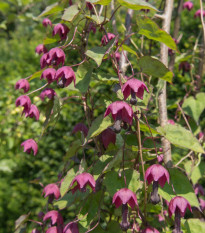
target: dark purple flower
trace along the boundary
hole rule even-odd
[[[116,135],[112,129],[110,128],[108,128],[102,132],[101,135],[102,141],[105,148],[107,149],[107,148],[111,142],[112,143],[115,145],[116,141]]]
[[[174,120],[171,119],[167,121],[168,124],[175,125],[175,124]]]
[[[78,190],[82,190],[80,191],[85,192],[86,190],[86,186],[88,185],[93,189],[91,190],[95,191],[95,187],[96,183],[92,175],[88,173],[84,173],[77,175],[73,180],[70,185],[71,188],[76,182],[77,184],[71,189],[73,190],[71,190],[73,194]]]
[[[58,85],[61,81],[63,85],[63,87],[67,87],[73,80],[74,84],[75,87],[75,83],[76,79],[75,74],[72,68],[68,66],[64,66],[60,68],[59,68],[56,73],[56,78]],[[59,82],[59,78],[61,78],[61,79]]]
[[[86,6],[90,11],[94,8],[93,7],[91,3],[86,1]]]
[[[55,25],[53,31],[53,36],[57,35],[55,34],[59,34],[59,35],[61,39],[61,40],[65,40],[67,37],[68,31],[69,33],[69,28],[64,24],[58,23],[60,24]]]
[[[84,137],[86,137],[88,133],[88,129],[86,125],[82,123],[79,123],[75,125],[72,132],[73,133],[79,132],[79,131],[83,133]]]
[[[180,196],[175,196],[177,197],[172,198],[169,204],[168,211],[170,218],[177,210],[177,208],[180,212],[180,216],[183,217],[184,217],[186,210],[187,207],[192,213],[192,210],[189,202],[184,198]]]
[[[173,54],[173,50],[169,48],[168,49],[168,54],[171,56]],[[173,39],[177,46],[178,42],[179,43],[174,37]]]
[[[202,210],[203,212],[205,209],[205,200],[204,200],[200,198],[199,199],[200,206]]]
[[[48,84],[49,84],[55,81],[56,79],[55,80],[56,74],[56,70],[53,68],[48,68],[44,70],[42,74],[40,79],[47,79]]]
[[[40,61],[41,69],[45,68],[45,67],[50,65],[49,55],[50,54],[46,53],[45,54],[44,53],[40,59]]]
[[[158,163],[160,163],[160,165],[163,161],[164,156],[165,155],[161,154],[157,156]]]
[[[43,26],[46,27],[49,25],[52,27],[52,24],[50,20],[51,19],[45,18],[44,19],[42,22]]]
[[[29,107],[31,108],[27,111],[23,111],[22,114],[26,113],[25,114],[25,117],[30,117],[31,118],[35,117],[35,118],[38,122],[40,114],[40,113],[37,107],[33,104]]]
[[[96,32],[96,27],[94,23],[92,21],[89,25],[88,29],[89,33],[91,31],[93,31],[94,35]]]
[[[179,70],[182,70],[182,74],[184,77],[185,72],[189,72],[191,70],[191,66],[189,62],[185,61],[184,61],[180,63],[179,66]]]
[[[51,211],[47,212],[49,213],[46,213],[43,219],[44,222],[49,219],[51,219],[51,224],[53,225],[57,223],[57,225],[61,225],[63,224],[63,220],[62,216],[58,211],[54,210]]]
[[[118,101],[111,103],[107,108],[106,113],[105,111],[104,117],[105,117],[111,113],[114,121],[120,120],[125,122],[129,124],[130,125],[132,125],[133,113],[133,111],[129,104],[123,101]]]
[[[168,182],[169,184],[169,174],[167,170],[161,165],[157,164],[155,164],[151,165],[146,171],[145,174],[145,178],[148,182],[149,185],[152,181],[158,181],[160,186],[163,187],[164,187],[165,183]]]
[[[25,94],[27,92],[28,92],[30,88],[29,83],[26,79],[21,79],[17,81],[15,85],[15,89],[23,89]]]
[[[135,104],[137,103],[136,96],[141,99],[143,100],[144,90],[146,90],[149,94],[149,91],[146,85],[141,81],[134,78],[132,78],[125,83],[122,88],[122,92],[124,96],[125,101],[129,96],[131,93],[131,98],[130,102],[131,104]]]
[[[44,101],[46,96],[48,98],[51,99],[49,100],[53,99],[56,94],[56,92],[51,88],[47,88],[43,90],[40,95],[41,100]]]
[[[200,141],[200,139],[203,139],[204,135],[203,131],[202,133],[201,131],[198,136]]]
[[[31,101],[29,97],[25,95],[23,95],[17,98],[15,103],[16,105],[16,107],[21,106],[23,106],[25,111],[29,111],[31,105]]]
[[[59,48],[52,48],[48,53],[48,60],[47,60],[50,65],[53,65],[58,66],[61,62],[62,64],[63,65],[64,65],[65,59],[65,54],[63,50]]]
[[[201,194],[203,197],[205,194],[204,190],[202,186],[203,185],[197,184],[195,184],[194,189],[196,195]]]
[[[137,197],[136,199],[136,194],[130,190],[126,188],[123,188],[121,189],[114,194],[113,198],[112,203],[115,204],[116,209],[117,208],[119,207],[123,204],[129,204],[132,209],[134,209],[135,206],[138,206]]]
[[[79,233],[78,224],[74,222],[72,222],[68,223],[65,227],[64,226],[63,233]]]
[[[33,151],[34,156],[37,154],[38,150],[38,146],[36,142],[32,139],[29,139],[27,140],[22,143],[21,142],[21,146],[25,147],[24,148],[24,152],[28,153],[29,155],[31,152],[32,149]]]
[[[116,37],[113,33],[107,33],[107,35],[104,35],[101,40],[101,45],[107,45],[109,41]]]
[[[122,188],[114,194],[112,202],[115,206],[117,208],[122,205],[122,220],[120,224],[120,226],[123,231],[127,231],[129,229],[130,225],[129,221],[128,220],[128,203],[133,210],[135,206],[138,206],[137,197],[136,199],[136,194],[130,190],[126,188]]]
[[[69,0],[69,4],[71,7],[72,3],[73,5],[72,0]]]
[[[44,215],[44,212],[40,211],[38,214],[38,218],[41,219],[43,219]]]
[[[158,230],[152,227],[148,227],[143,230],[142,229],[142,233],[160,233]]]
[[[180,196],[175,196],[177,197],[172,198],[169,204],[168,210],[170,218],[175,212],[175,228],[173,232],[177,232],[175,233],[181,232],[181,217],[184,217],[186,209],[187,207],[192,213],[192,210],[189,202],[184,198]]]
[[[118,63],[120,60],[121,54],[118,52],[116,52],[115,55],[115,57]],[[112,57],[113,57],[112,53],[111,56]]]
[[[40,55],[42,52],[43,54],[48,52],[44,44],[40,44],[35,48],[35,52]]]
[[[46,233],[63,233],[63,231],[62,226],[56,226],[58,227],[54,226],[49,228],[46,230]]]
[[[194,6],[192,2],[190,1],[188,1],[183,4],[183,9],[185,9],[185,8],[189,10],[190,11],[193,7]]]
[[[194,18],[201,17],[201,13],[202,13],[204,18],[205,14],[205,11],[203,10],[202,12],[201,9],[199,9],[199,11],[198,9],[194,15]]]
[[[36,229],[33,229],[31,233],[40,233],[40,231]]]
[[[160,202],[160,198],[158,194],[158,183],[163,188],[167,180],[168,184],[169,182],[169,174],[167,170],[162,166],[158,164],[153,164],[155,165],[151,165],[146,171],[145,174],[145,178],[148,182],[149,185],[153,180],[153,190],[151,194],[151,202],[154,204],[156,204]]]
[[[158,216],[158,220],[159,222],[163,222],[165,219],[163,215],[159,214],[156,216]]]
[[[45,197],[49,196],[53,201],[54,197],[56,200],[59,199],[60,195],[60,191],[57,185],[53,183],[52,184],[48,184],[43,190],[43,194],[45,194],[44,197]]]

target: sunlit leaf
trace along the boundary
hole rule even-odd
[[[170,201],[172,198],[176,196],[176,195],[181,196],[188,200],[191,205],[192,206],[199,207],[199,204],[196,196],[192,186],[188,178],[182,172],[175,168],[171,168],[173,169],[169,169],[170,177],[171,179],[169,184],[166,183],[164,187],[163,188],[159,187],[159,193],[165,200]],[[175,193],[173,190],[174,187]],[[173,184],[173,189],[172,187]]]

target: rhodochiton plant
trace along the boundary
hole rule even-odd
[[[62,141],[66,148],[66,152],[60,160],[58,170],[52,169],[52,182],[44,184],[40,179],[35,180],[45,204],[40,218],[31,211],[17,222],[16,232],[74,233],[103,232],[189,232],[194,224],[204,228],[204,182],[199,175],[204,164],[204,145],[202,112],[205,108],[204,101],[203,61],[205,52],[205,28],[203,18],[204,14],[202,0],[199,11],[191,1],[175,1],[113,0],[70,1],[60,0],[45,8],[38,18],[46,35],[34,51],[39,60],[39,69],[32,75],[16,82],[15,89],[23,89],[24,95],[19,96],[15,102],[27,119],[22,118],[22,125],[26,121],[36,121],[43,126],[40,136],[32,129],[33,139],[26,139],[21,145],[27,154],[33,153],[37,162],[42,143],[58,124],[63,109],[77,109],[73,117],[76,124],[72,125],[71,131],[55,135],[55,141]],[[194,51],[186,50],[187,46],[179,47],[184,34],[179,31],[181,14],[185,14],[203,26],[196,42],[191,41],[194,47]],[[52,142],[46,144],[48,157],[52,151],[58,152],[58,148],[54,149]],[[200,59],[195,60],[198,42],[202,41],[200,47]],[[63,117],[63,130],[70,123],[68,118]],[[174,84],[180,82],[182,89],[178,90]],[[35,82],[42,85],[33,89]],[[74,140],[68,143],[67,138]],[[171,28],[173,18],[173,33]],[[187,208],[191,211],[185,213]],[[173,97],[171,102],[169,96]]]

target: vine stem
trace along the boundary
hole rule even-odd
[[[47,86],[48,86],[48,83],[46,83],[46,84],[39,88],[25,95],[27,95],[27,96],[32,94],[42,89]]]
[[[144,182],[144,189],[145,193],[144,198],[144,219],[146,223],[146,217],[147,213],[146,213],[147,197],[147,190],[145,176],[145,171],[143,158],[142,151],[141,136],[140,127],[140,123],[138,117],[135,117],[137,124],[137,131],[138,143],[138,147],[141,161],[143,174]]]

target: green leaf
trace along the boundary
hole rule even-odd
[[[108,22],[109,20],[109,19],[102,16],[98,16],[98,17],[95,15],[85,15],[86,18],[90,19],[96,23],[98,25],[102,24],[104,22]]]
[[[59,98],[57,97],[59,96],[55,96],[54,99],[53,111],[51,115],[49,123],[51,123],[57,120],[60,114],[61,108],[61,103]]]
[[[110,196],[112,196],[120,189],[125,187],[124,176],[124,174],[122,170],[120,177],[117,171],[112,171],[107,173],[106,173],[104,181],[104,183],[108,192],[109,192]],[[135,170],[126,169],[125,171],[126,181],[129,189],[135,192],[142,186],[140,180],[140,174]]]
[[[76,203],[86,198],[89,193],[89,191],[83,192],[83,193],[79,191],[76,191],[73,195],[72,192],[69,192],[62,197],[64,198],[60,198],[62,199],[54,203],[54,206],[61,210],[61,209],[65,209],[66,207],[70,207],[71,205]]]
[[[106,46],[102,47],[95,47],[89,50],[87,50],[85,54],[89,57],[91,58],[97,63],[98,67],[101,65],[102,61],[103,58],[106,53],[108,53],[111,48],[112,47],[114,46],[116,39],[117,38],[113,38]]]
[[[198,122],[200,116],[204,110],[205,108],[205,93],[198,93],[196,96],[196,98],[192,97],[192,96],[186,99],[185,100],[182,106],[183,109],[186,114],[190,116],[197,122]]]
[[[205,176],[205,162],[202,161],[198,166],[196,166],[192,167],[192,161],[187,161],[184,165],[186,171],[191,179],[193,183],[194,184],[198,183],[198,180]]]
[[[81,147],[82,143],[80,139],[73,141],[70,146],[67,152],[66,151],[66,156],[64,157],[64,161],[66,161],[77,153],[77,152]]]
[[[76,172],[73,168],[69,170],[62,183],[61,184],[60,190],[61,196],[62,197],[65,195],[68,190],[70,185],[72,181],[76,175]]]
[[[186,228],[186,233],[200,233],[204,232],[205,228],[205,222],[204,222],[199,219],[193,219],[195,218],[186,220],[185,225],[184,223],[185,230]]]
[[[35,72],[33,75],[29,76],[28,82],[29,81],[30,81],[36,78],[39,78],[44,70],[42,70]]]
[[[77,81],[76,88],[79,89],[80,92],[83,93],[87,92],[91,79],[92,74],[93,70],[93,67],[91,66],[86,73],[82,80],[78,80],[80,81],[78,83]]]
[[[172,37],[166,32],[159,28],[157,24],[153,21],[150,19],[146,17],[142,18],[138,18],[139,34],[143,35],[150,39],[163,43],[169,47],[169,48],[173,50],[177,50],[176,44]]]
[[[179,125],[175,124],[175,125],[168,124],[163,127],[157,127],[157,131],[161,134],[168,140],[173,144],[181,148],[186,148],[196,152],[203,153],[204,153],[204,151],[199,142],[191,133],[191,132]]]
[[[21,215],[15,222],[15,233],[24,232],[25,224],[28,219],[30,214],[24,214],[26,215]]]
[[[123,50],[124,50],[132,54],[137,55],[137,53],[132,49],[128,46],[124,44],[122,46]]]
[[[79,12],[78,7],[77,5],[74,5],[70,6],[71,7],[65,9],[64,13],[61,19],[67,21],[72,22],[73,20]]]
[[[121,5],[134,10],[148,9],[156,11],[159,11],[156,8],[147,2],[143,0],[117,0]]]
[[[99,205],[100,205],[102,197],[102,191],[98,191],[100,192],[92,193],[91,193],[86,201],[85,203],[84,201],[83,207],[81,211],[80,216],[78,216],[79,219],[83,219],[81,218],[86,215],[86,217],[81,221],[80,222],[84,227],[88,227],[89,224],[90,226],[91,221],[93,221],[95,217],[97,217]]]
[[[60,7],[58,3],[55,3],[51,5],[46,7],[46,8],[38,17],[46,16],[49,15],[57,13],[63,11],[63,8],[61,6]]]
[[[142,70],[142,72],[152,76],[157,77],[170,83],[172,83],[173,74],[162,62],[157,59],[153,58],[149,56],[144,56],[139,59],[139,65]]]
[[[107,5],[109,5],[111,1],[112,0],[90,0],[88,1],[94,4]]]
[[[170,184],[167,184],[167,182],[163,188],[159,187],[159,193],[165,200],[169,201],[174,197],[177,195],[181,196],[188,200],[192,207],[193,206],[199,207],[199,204],[196,196],[192,186],[188,178],[182,172],[175,168],[171,168],[173,169],[169,169],[170,177]],[[172,184],[176,193],[176,195],[173,190],[172,186]]]
[[[7,172],[11,173],[12,171],[17,165],[12,159],[4,159],[0,160],[0,172]]]
[[[45,45],[55,43],[61,41],[61,39],[59,35],[60,34],[57,34],[54,36],[53,37],[51,33],[50,35],[45,38],[44,37],[43,44]]]
[[[106,129],[113,124],[110,117],[108,116],[104,118],[104,114],[103,114],[99,116],[93,121],[91,126],[88,132],[87,140],[88,139],[92,137],[96,137],[97,136]]]

